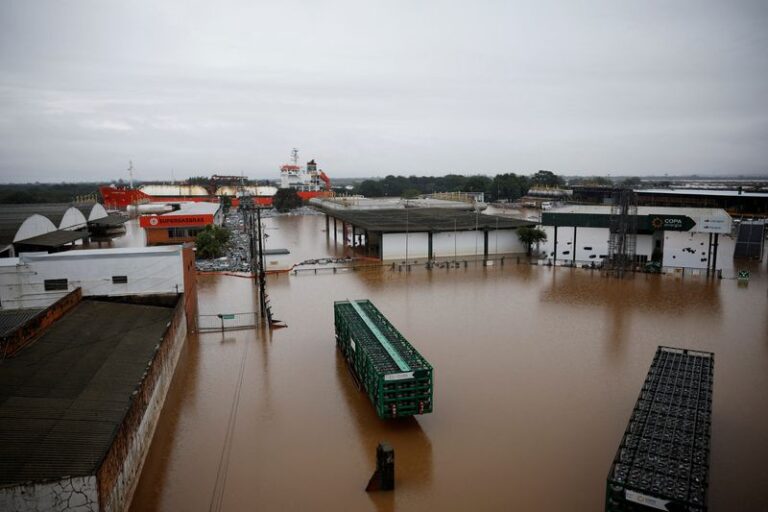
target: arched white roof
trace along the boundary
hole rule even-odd
[[[44,216],[39,214],[32,214],[20,225],[14,237],[13,242],[18,242],[44,234],[58,230],[51,220]]]
[[[59,229],[65,229],[82,228],[87,224],[87,220],[83,213],[78,209],[74,207],[69,207],[64,213],[59,224]]]

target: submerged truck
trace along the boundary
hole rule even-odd
[[[429,413],[433,410],[433,368],[369,300],[347,301],[334,302],[335,329],[337,345],[359,385],[368,395],[380,418],[394,418]]]

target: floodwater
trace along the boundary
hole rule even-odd
[[[584,269],[538,267],[507,262],[505,266],[401,271],[381,268],[350,272],[270,276],[268,285],[274,314],[289,326],[271,333],[263,330],[200,334],[189,338],[136,491],[131,510],[200,511],[217,509],[219,497],[222,510],[341,510],[410,511],[441,510],[602,511],[607,473],[658,344],[716,352],[709,503],[712,511],[768,511],[768,280],[764,264],[751,264],[752,279],[746,288],[730,278],[718,281],[647,274],[618,281]],[[380,421],[366,397],[357,391],[334,345],[333,300],[370,298],[435,367],[435,409],[432,414],[395,421]],[[339,254],[325,236],[323,216],[268,219],[271,244],[290,248],[296,260]],[[252,310],[255,293],[248,278],[200,276],[199,293],[201,314]],[[363,491],[374,469],[377,442],[392,443],[396,453],[396,491],[369,495]],[[242,368],[242,383],[236,415],[231,414]]]

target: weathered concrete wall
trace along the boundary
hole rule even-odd
[[[6,335],[0,339],[0,352],[5,357],[10,357],[45,331],[51,325],[57,320],[63,316],[80,302],[82,298],[81,288],[77,288],[55,302],[45,309],[41,311],[31,319]]]
[[[162,409],[187,333],[186,303],[183,295],[176,306],[174,316],[162,340],[159,341],[154,359],[148,367],[141,384],[134,394],[133,400],[114,441],[97,472],[100,508],[103,511],[122,511],[128,508],[134,491]]]
[[[66,478],[54,482],[22,484],[11,487],[0,488],[0,510],[10,512],[22,511],[37,512],[56,512],[61,511],[84,512],[98,512],[98,498],[96,480],[95,476]]]
[[[195,255],[192,244],[184,246],[182,251],[183,269],[184,297],[185,308],[187,323],[187,332],[197,332],[198,307],[197,284],[197,272],[195,264]]]

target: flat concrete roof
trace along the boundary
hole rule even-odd
[[[38,340],[14,357],[3,361],[0,370],[0,485],[10,485],[24,482],[57,479],[64,476],[86,476],[95,472],[113,441],[116,432],[131,404],[133,392],[137,389],[173,314],[173,308],[102,301],[86,299],[48,329]]]
[[[441,232],[457,230],[465,231],[477,228],[481,230],[512,229],[524,226],[533,226],[537,223],[518,219],[478,213],[441,208],[419,208],[364,210],[345,210],[325,209],[319,206],[319,209],[332,216],[366,230],[377,232]]]
[[[180,209],[175,211],[168,212],[160,214],[164,216],[203,214],[209,214],[213,215],[217,213],[221,207],[221,203],[201,202],[188,202],[184,203],[180,203]]]
[[[768,199],[768,193],[764,192],[757,192],[743,191],[740,194],[738,190],[694,189],[637,189],[633,191],[638,194],[685,195],[710,196],[721,197],[763,198]]]
[[[724,209],[716,208],[673,207],[663,206],[637,206],[637,215],[683,215],[695,217],[731,217]],[[558,208],[547,210],[544,213],[559,214],[572,214],[611,215],[611,205],[568,205]]]

